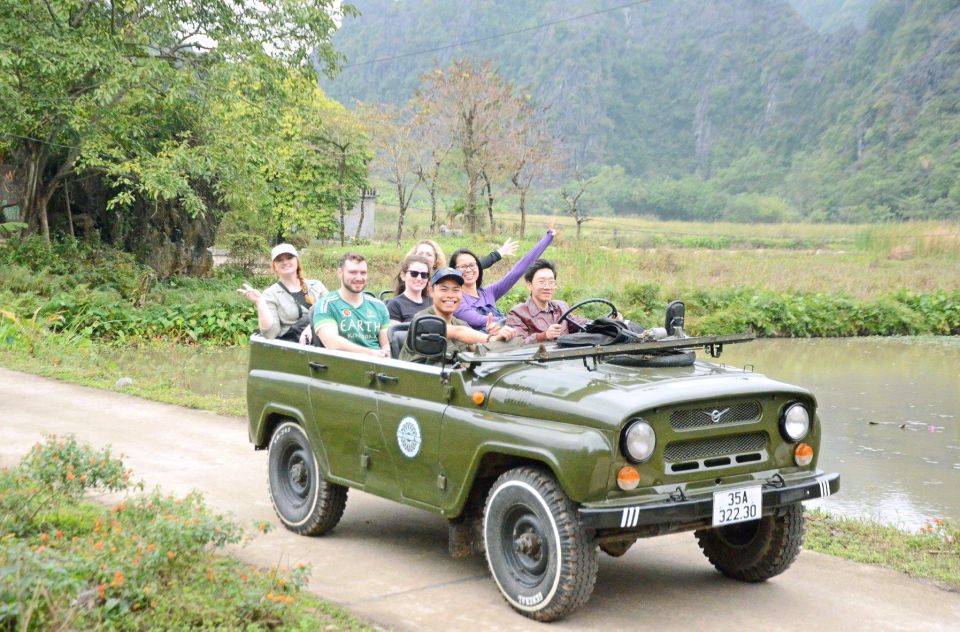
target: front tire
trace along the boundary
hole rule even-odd
[[[315,456],[306,433],[300,425],[292,421],[286,421],[279,426],[272,435],[269,447],[269,489],[272,504],[279,518],[286,528],[298,534],[315,536],[325,534],[337,525],[344,512],[348,491],[346,487],[328,482],[321,477]]]
[[[805,525],[803,504],[796,503],[786,507],[782,514],[764,516],[759,520],[735,524],[722,527],[697,530],[695,535],[704,554],[717,570],[731,578],[747,582],[762,582],[785,571],[795,560],[802,546]]]
[[[580,525],[575,507],[552,475],[537,467],[521,467],[508,471],[499,477],[489,492],[484,513],[483,531],[486,554],[491,572],[504,598],[512,608],[526,616],[539,621],[553,621],[561,618],[587,602],[592,592],[598,568],[597,539],[585,533]]]

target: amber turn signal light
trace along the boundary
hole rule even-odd
[[[475,391],[472,395],[472,401],[478,406],[483,404],[485,400],[485,394],[481,391]]]
[[[638,470],[632,466],[624,466],[617,472],[617,483],[620,488],[625,491],[635,490],[639,484],[640,478]]]
[[[814,454],[813,448],[809,445],[801,442],[796,445],[794,452],[795,463],[799,466],[804,466],[808,465],[812,462]]]

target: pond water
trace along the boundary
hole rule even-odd
[[[960,350],[960,338],[883,338],[762,340],[726,347],[719,361],[738,368],[751,363],[757,372],[808,388],[817,396],[823,431],[820,460],[821,469],[841,472],[841,493],[819,502],[827,509],[848,515],[864,516],[914,530],[937,517],[960,520]],[[244,348],[175,350],[125,350],[114,356],[118,367],[140,375],[162,376],[178,386],[201,394],[243,398],[248,350]]]
[[[770,377],[806,387],[817,396],[823,432],[819,465],[824,470],[841,472],[841,493],[821,501],[825,508],[849,515],[868,517],[914,530],[936,517],[960,519],[960,338],[869,338],[785,340],[762,340],[726,347],[720,360],[733,367],[752,363],[756,370]]]

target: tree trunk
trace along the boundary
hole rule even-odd
[[[71,238],[75,238],[75,234],[73,222],[71,204],[69,192],[69,181],[64,181],[64,192],[65,204],[67,215],[68,225]]]
[[[341,149],[338,168],[338,195],[339,217],[339,223],[340,245],[345,246],[345,202],[344,189],[345,169],[346,157],[345,152]]]
[[[356,242],[360,237],[362,228],[365,217],[365,199],[367,191],[366,189],[361,189],[360,204],[360,209],[359,218],[354,238]]]
[[[522,189],[519,192],[519,202],[520,220],[519,237],[522,241],[525,235],[525,204],[526,190]]]
[[[485,171],[481,174],[485,184],[485,188],[487,195],[487,206],[490,230],[490,234],[496,234],[496,229],[493,214],[493,206],[494,200],[492,192],[492,185],[490,180]]]
[[[468,226],[468,230],[471,234],[475,234],[477,229],[476,220],[476,180],[468,175],[467,199],[466,200],[465,212]]]
[[[576,239],[579,243],[581,237],[581,233],[582,221],[578,216],[576,219]]]
[[[437,182],[439,175],[440,162],[436,162],[434,166],[431,182],[428,188],[431,206],[431,221],[430,230],[431,234],[435,234],[438,225],[437,222],[437,195],[436,197]]]
[[[44,186],[42,178],[45,170],[48,156],[41,145],[37,144],[30,147],[25,158],[26,168],[26,175],[22,197],[22,221],[28,225],[28,231],[39,232],[45,241],[50,242],[49,222],[47,212],[48,193]]]
[[[401,244],[403,227],[408,200],[405,199],[404,187],[399,183],[397,184],[398,202],[398,222],[396,244],[399,248]]]

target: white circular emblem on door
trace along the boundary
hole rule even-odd
[[[405,417],[400,422],[397,429],[397,437],[398,445],[403,455],[409,458],[416,457],[420,451],[422,440],[418,422],[413,417]]]

